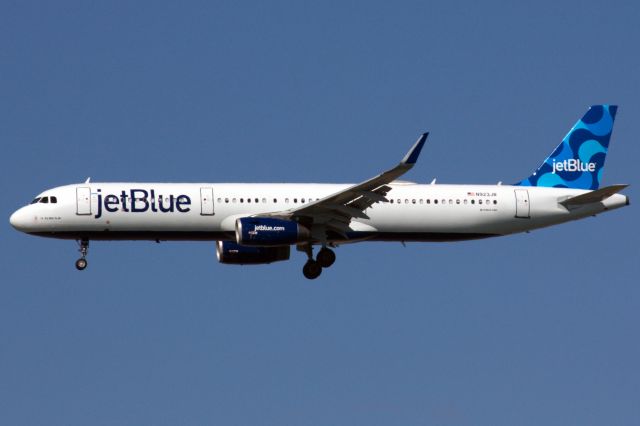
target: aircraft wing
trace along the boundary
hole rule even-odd
[[[349,223],[354,218],[368,219],[365,210],[378,202],[387,202],[386,195],[391,188],[387,185],[410,170],[415,164],[429,133],[423,133],[397,166],[359,184],[354,185],[341,191],[318,200],[293,209],[259,216],[277,217],[297,221],[311,229],[314,236],[324,239],[327,231],[332,231],[344,237],[345,233],[349,228]]]

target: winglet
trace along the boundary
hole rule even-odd
[[[403,164],[412,165],[416,163],[419,155],[425,143],[429,133],[422,134],[415,144],[412,147],[401,162]]]

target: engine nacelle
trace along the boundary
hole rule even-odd
[[[290,246],[270,247],[251,247],[243,246],[231,241],[217,241],[216,248],[217,257],[220,263],[229,264],[266,264],[274,262],[288,260],[290,256]]]
[[[259,246],[266,247],[291,245],[308,240],[310,236],[309,230],[305,227],[294,221],[264,217],[245,217],[236,220],[236,242],[244,246]]]

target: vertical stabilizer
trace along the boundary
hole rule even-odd
[[[531,176],[515,184],[523,186],[558,187],[595,190],[599,188],[614,121],[617,109],[616,105],[593,105],[572,128],[552,154],[545,160]]]

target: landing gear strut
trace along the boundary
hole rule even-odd
[[[303,268],[303,275],[309,279],[314,279],[320,276],[323,268],[328,268],[335,262],[336,258],[334,251],[326,247],[324,247],[319,251],[315,260],[313,258],[312,247],[309,243],[305,248],[308,259]]]
[[[88,255],[89,240],[85,239],[83,239],[78,242],[79,246],[79,251],[81,254],[81,258],[78,259],[75,263],[75,267],[79,270],[83,270],[86,268],[88,263],[86,259],[87,253]]]

